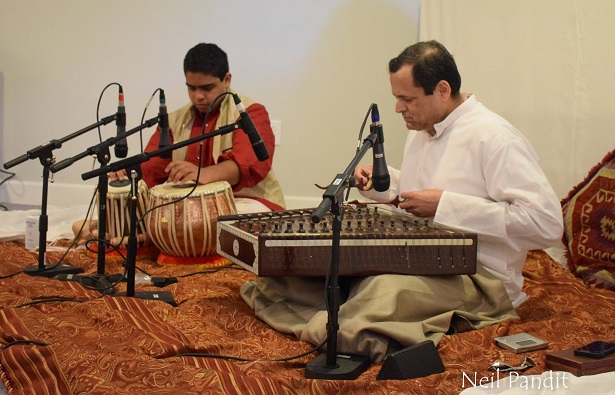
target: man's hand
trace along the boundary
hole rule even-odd
[[[355,182],[357,189],[364,191],[370,190],[372,187],[372,165],[365,165],[367,166],[356,167],[354,173]]]
[[[172,161],[166,166],[165,171],[168,175],[168,181],[178,184],[183,184],[190,181],[197,182],[196,176],[197,178],[198,167],[190,162],[184,161]]]
[[[123,169],[116,172],[110,172],[107,174],[109,183],[110,182],[117,181],[121,181],[128,178],[125,170],[123,170]]]
[[[403,209],[412,214],[419,217],[434,217],[443,191],[438,189],[425,189],[427,190],[408,192],[403,192],[399,195],[402,200],[399,204],[399,208]]]

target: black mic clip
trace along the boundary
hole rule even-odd
[[[163,148],[171,145],[169,131],[169,126],[168,115],[164,90],[160,89],[159,100],[159,110],[158,123],[160,131],[159,148]],[[172,154],[171,150],[163,153],[159,156],[166,159],[171,158]]]
[[[388,190],[390,186],[390,178],[384,152],[384,136],[377,105],[375,103],[372,108],[372,123],[370,126],[371,137],[372,135],[374,139],[372,148],[373,156],[373,163],[372,176],[373,186],[376,191],[381,192]]]

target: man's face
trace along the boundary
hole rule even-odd
[[[223,80],[211,75],[198,72],[186,72],[185,74],[186,84],[191,102],[201,113],[206,113],[209,107],[216,97],[229,89],[231,81],[231,74],[227,73]],[[216,103],[216,108],[221,103],[222,98]]]
[[[404,65],[396,72],[390,74],[390,80],[392,93],[396,100],[395,111],[403,116],[406,123],[406,127],[411,130],[424,130],[431,133],[433,132],[433,125],[443,120],[445,116],[442,102],[437,94],[426,95],[423,88],[415,86],[414,80],[412,74],[412,65]]]

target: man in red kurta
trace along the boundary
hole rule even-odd
[[[275,210],[283,210],[285,203],[281,188],[272,168],[275,145],[274,136],[267,111],[264,106],[238,94],[269,153],[269,159],[262,161],[258,160],[247,134],[241,129],[175,150],[170,159],[155,157],[142,164],[143,179],[150,188],[168,181],[178,184],[195,181],[199,184],[206,184],[218,181],[227,181],[232,187],[239,213]],[[169,124],[172,142],[178,142],[210,132],[237,121],[239,114],[231,94],[221,95],[231,91],[231,78],[226,53],[214,44],[201,43],[189,50],[184,60],[184,71],[190,103],[169,115]],[[160,129],[159,127],[146,146],[146,152],[159,149]],[[113,174],[111,181],[117,176]]]
[[[141,165],[143,180],[150,189],[166,182],[181,184],[192,182],[207,184],[219,181],[227,181],[232,189],[237,213],[259,212],[284,209],[285,203],[281,187],[272,168],[275,144],[268,113],[263,105],[254,102],[249,98],[231,91],[231,76],[226,53],[214,44],[200,43],[189,50],[184,59],[184,72],[190,103],[169,114],[170,141],[177,143],[218,129],[223,126],[237,122],[239,115],[233,96],[239,97],[253,123],[269,154],[268,159],[261,161],[257,158],[247,133],[240,129],[174,150],[170,159],[153,157]],[[150,152],[159,148],[160,132],[159,127],[147,144],[146,151]],[[88,232],[80,232],[82,221],[73,224],[73,230],[83,242],[90,236]],[[109,182],[126,178],[125,171],[109,174]],[[91,221],[88,228],[96,227],[96,221]]]

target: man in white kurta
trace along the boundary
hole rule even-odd
[[[372,166],[358,167],[355,171],[356,184],[365,196],[378,201],[388,201],[397,196],[402,200],[398,209],[416,216],[430,218],[434,223],[478,234],[478,262],[476,275],[440,276],[385,275],[348,279],[340,283],[347,293],[339,310],[338,351],[368,355],[377,362],[395,347],[404,347],[429,339],[437,344],[456,318],[462,318],[475,329],[517,316],[514,309],[524,301],[522,269],[528,250],[549,247],[561,238],[563,229],[560,203],[539,165],[537,156],[530,144],[511,124],[479,103],[474,96],[460,92],[461,81],[453,58],[441,44],[431,41],[416,44],[407,48],[389,63],[391,85],[396,111],[402,115],[410,132],[405,145],[403,161],[400,170],[390,168],[391,186],[385,193],[369,190]],[[300,339],[319,345],[326,337],[325,286],[321,280],[299,278],[261,279],[245,284],[241,294],[260,318],[282,332],[294,334]]]
[[[525,137],[504,119],[489,110],[476,100],[476,96],[463,94],[464,101],[441,122],[434,125],[435,135],[424,132],[410,132],[406,142],[401,170],[390,169],[392,187],[384,193],[364,193],[377,200],[385,200],[392,196],[401,195],[404,199],[403,191],[443,190],[433,217],[434,223],[478,234],[478,261],[490,272],[503,282],[514,307],[520,305],[527,296],[520,290],[523,284],[522,269],[528,250],[548,247],[561,237],[562,216],[560,203],[538,164],[538,157]]]

